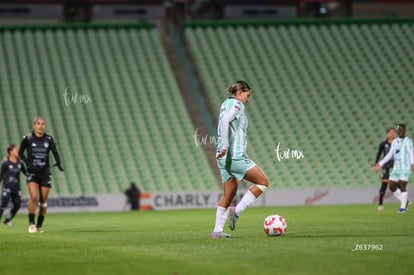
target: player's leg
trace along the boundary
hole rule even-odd
[[[235,177],[230,177],[224,184],[223,190],[223,194],[219,202],[216,213],[216,220],[214,229],[212,234],[212,238],[230,237],[230,235],[223,233],[224,229],[224,225],[227,219],[226,211],[228,207],[233,200],[235,195],[237,192],[237,187],[238,183]]]
[[[259,166],[255,165],[255,166],[248,170],[245,175],[244,179],[253,183],[254,184],[245,194],[241,200],[237,205],[235,209],[235,214],[238,216],[249,206],[266,190],[269,185],[269,180]]]
[[[4,224],[11,225],[11,221],[17,213],[21,206],[21,197],[19,193],[15,193],[10,197],[12,197],[13,207],[10,212],[7,218],[4,222]]]
[[[28,209],[29,229],[29,233],[34,233],[36,232],[35,221],[35,216],[37,199],[37,195],[39,187],[39,184],[33,181],[27,182],[28,194],[29,192]]]
[[[390,176],[390,172],[391,168],[384,168],[382,169],[381,180],[381,187],[379,191],[379,200],[378,209],[379,211],[383,210],[383,199],[385,195],[389,181]]]
[[[404,179],[400,180],[398,186],[399,184],[399,188],[401,191],[401,192],[400,211],[399,209],[400,213],[404,213],[406,210],[408,203],[408,193],[406,188],[408,181],[408,177],[406,181],[405,177]]]
[[[401,196],[401,191],[398,185],[398,183],[400,179],[401,171],[399,170],[393,169],[390,175],[389,182],[389,188],[391,192],[392,192],[394,197],[401,201],[402,197]]]
[[[237,192],[238,183],[236,179],[237,178],[232,177],[224,183],[223,192],[223,194],[220,200],[218,205],[222,207],[227,209],[230,204],[233,200]]]
[[[47,201],[50,188],[51,187],[45,186],[40,186],[39,201],[39,213],[37,222],[36,227],[39,232],[42,232],[42,227],[43,223],[47,210]]]
[[[390,180],[389,183],[389,189],[393,194],[393,196],[399,200],[400,202],[401,200],[401,191],[399,187],[398,186],[398,182],[394,181],[395,180]]]
[[[7,192],[9,191],[3,189],[2,196],[1,204],[0,209],[0,220],[4,211],[7,207],[9,202],[10,196],[10,192]]]
[[[269,182],[265,174],[257,165],[253,163],[253,166],[247,167],[243,174],[243,178],[248,181],[252,182],[254,185],[247,190],[247,191],[243,196],[240,202],[234,207],[230,207],[230,211],[228,223],[231,230],[235,230],[236,223],[239,218],[240,214],[252,204],[253,204],[257,197],[258,197],[268,188]],[[245,165],[241,165],[242,168]]]
[[[379,192],[379,198],[378,209],[379,211],[383,210],[383,201],[388,185],[388,180],[386,179],[382,179],[381,184],[381,186]]]

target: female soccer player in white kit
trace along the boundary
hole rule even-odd
[[[235,225],[241,213],[250,205],[267,189],[269,182],[263,171],[246,155],[248,121],[245,111],[245,107],[251,94],[251,90],[248,84],[241,79],[226,89],[232,95],[221,104],[218,126],[218,144],[216,157],[218,167],[220,171],[223,185],[223,194],[217,208],[215,226],[210,238],[230,238],[232,236],[224,232],[224,225],[227,219],[226,211],[237,192],[238,182],[244,179],[253,183],[253,185],[246,193],[238,204],[230,207],[229,220],[229,226],[231,230],[235,230]]]
[[[393,140],[391,147],[387,155],[378,163],[373,167],[373,171],[377,171],[394,156],[394,165],[389,180],[390,184],[389,188],[393,193],[394,196],[401,202],[399,212],[404,214],[409,203],[407,198],[408,194],[406,188],[411,172],[414,171],[414,159],[413,144],[411,139],[406,136],[406,124],[399,123],[397,129],[397,133],[399,137]]]

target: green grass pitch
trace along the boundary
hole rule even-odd
[[[235,231],[236,239],[209,239],[215,217],[215,209],[201,210],[158,211],[110,213],[50,214],[46,217],[43,234],[27,234],[27,215],[19,215],[15,218],[13,227],[0,226],[0,271],[2,275],[15,274],[167,274],[175,275],[184,274],[350,274],[414,274],[414,209],[410,209],[406,214],[397,214],[397,204],[386,204],[384,212],[377,212],[374,205],[280,207],[268,208],[251,208],[242,214]],[[264,218],[271,214],[280,214],[286,218],[288,225],[287,234],[281,237],[268,237],[263,233],[262,225]],[[368,245],[377,245],[383,250],[363,250],[353,251],[358,244],[360,249],[369,249]]]

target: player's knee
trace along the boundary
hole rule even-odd
[[[35,194],[29,194],[29,200],[32,202],[36,202],[37,200],[37,195]]]
[[[265,192],[267,190],[268,186],[268,184],[266,185],[256,184],[255,186],[260,190],[263,192]]]
[[[3,210],[7,208],[8,202],[7,200],[3,199],[1,204],[0,205],[0,210]]]
[[[255,180],[252,182],[257,186],[261,185],[267,187],[269,186],[269,181],[267,177],[263,174]]]
[[[268,178],[266,177],[264,177],[264,179],[262,183],[261,184],[267,188],[267,186],[268,188],[270,184]]]
[[[39,202],[39,207],[42,208],[47,208],[47,201],[43,202]]]

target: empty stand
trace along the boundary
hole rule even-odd
[[[378,176],[370,172],[379,142],[385,137],[385,129],[400,121],[407,122],[410,134],[414,132],[414,122],[412,111],[414,105],[413,80],[414,56],[412,49],[414,26],[413,19],[397,20],[357,20],[319,21],[255,22],[197,22],[185,24],[185,37],[212,105],[218,108],[227,95],[225,91],[226,86],[239,79],[244,79],[252,86],[253,94],[247,108],[249,119],[249,137],[248,154],[264,169],[274,188],[293,188],[312,187],[316,188],[373,186],[378,183]],[[280,149],[303,150],[304,159],[278,161],[275,150],[280,142]]]
[[[195,130],[163,48],[158,30],[151,24],[132,24],[128,25],[114,25],[30,27],[5,27],[0,30],[0,51],[1,129],[0,136],[1,148],[5,148],[10,143],[20,143],[22,135],[31,131],[31,120],[38,115],[44,116],[47,122],[47,130],[56,140],[65,170],[64,174],[53,168],[53,193],[61,195],[73,194],[120,193],[133,181],[145,192],[172,191],[218,190],[217,181],[201,147],[196,147],[193,140]],[[27,193],[22,183],[23,193]]]

